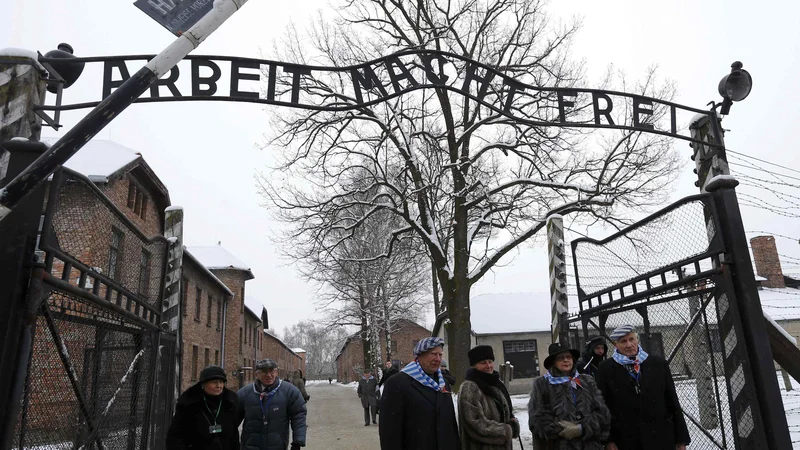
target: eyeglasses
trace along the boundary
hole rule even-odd
[[[260,372],[269,374],[273,374],[277,373],[278,369],[276,368],[265,368],[263,369],[257,369],[258,372]]]
[[[570,360],[574,359],[573,358],[571,354],[564,354],[556,356],[556,361]]]

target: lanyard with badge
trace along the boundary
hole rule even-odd
[[[273,390],[268,393],[260,392],[259,399],[259,404],[261,408],[263,425],[267,426],[269,422],[266,414],[269,412],[269,405],[272,399],[277,392],[283,380],[279,380],[278,385]],[[263,400],[265,396],[267,399],[266,406],[264,405]]]
[[[217,420],[219,416],[221,408],[222,403],[221,398],[217,409],[216,414],[212,413],[212,412],[208,405],[207,399],[204,396],[204,404],[209,413],[209,416],[213,418],[214,424],[209,426],[209,434],[213,435],[218,434],[222,432],[222,428],[221,424],[217,424]]]
[[[635,380],[634,388],[637,395],[640,394],[640,385],[641,367],[638,363],[634,363],[633,370],[628,370],[628,374]]]

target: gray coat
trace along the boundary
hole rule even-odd
[[[377,380],[371,375],[369,379],[365,379],[362,377],[358,383],[357,393],[361,399],[362,407],[364,408],[377,406]]]
[[[255,389],[253,382],[238,390],[239,418],[244,421],[241,439],[241,450],[286,450],[293,441],[304,447],[306,440],[306,405],[299,390],[291,383],[283,382],[275,389],[279,389],[269,402],[268,409],[266,399],[262,402],[259,394]],[[268,425],[263,425],[262,406],[267,409],[266,413]],[[289,428],[290,424],[292,429],[292,441],[289,440]]]
[[[458,408],[459,426],[462,450],[512,450],[514,438],[519,435],[519,425],[515,422],[504,422],[503,417],[508,418],[512,417],[512,405],[508,405],[505,396],[499,388],[492,386],[488,387],[494,392],[492,396],[486,395],[474,381],[464,380],[460,386],[458,396]],[[500,412],[499,408],[503,408],[503,413]]]

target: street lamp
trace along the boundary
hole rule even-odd
[[[745,99],[749,94],[752,88],[752,79],[750,75],[746,70],[742,69],[743,65],[741,62],[737,61],[731,65],[731,73],[721,79],[718,88],[719,94],[724,98],[720,111],[720,115],[727,115],[733,103]]]

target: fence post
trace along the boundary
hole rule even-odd
[[[716,223],[720,229],[711,231],[720,233],[725,243],[725,259],[722,263],[723,270],[729,276],[731,293],[739,313],[734,327],[741,327],[741,334],[720,327],[720,335],[725,347],[726,358],[739,368],[732,374],[726,366],[726,376],[731,377],[740,374],[742,387],[733,394],[732,419],[737,422],[738,438],[745,442],[766,443],[766,448],[774,450],[792,449],[792,445],[777,379],[764,317],[757,291],[755,279],[735,189],[738,182],[730,176],[725,150],[722,129],[714,108],[708,114],[696,118],[690,126],[692,137],[708,144],[692,144],[698,177],[696,184],[702,191],[711,193],[719,218]],[[737,334],[744,339],[743,346],[738,345],[735,338]],[[718,299],[718,304],[727,303],[728,299]],[[748,378],[752,379],[752,386],[745,385]],[[753,401],[742,402],[741,398],[748,397]],[[732,356],[730,347],[738,347]],[[746,354],[737,356],[738,351]]]
[[[568,301],[566,285],[566,273],[563,219],[561,215],[554,214],[548,217],[546,222],[548,246],[550,291],[551,295],[551,343],[568,342],[568,337],[564,333],[566,326],[566,318],[568,314]]]

